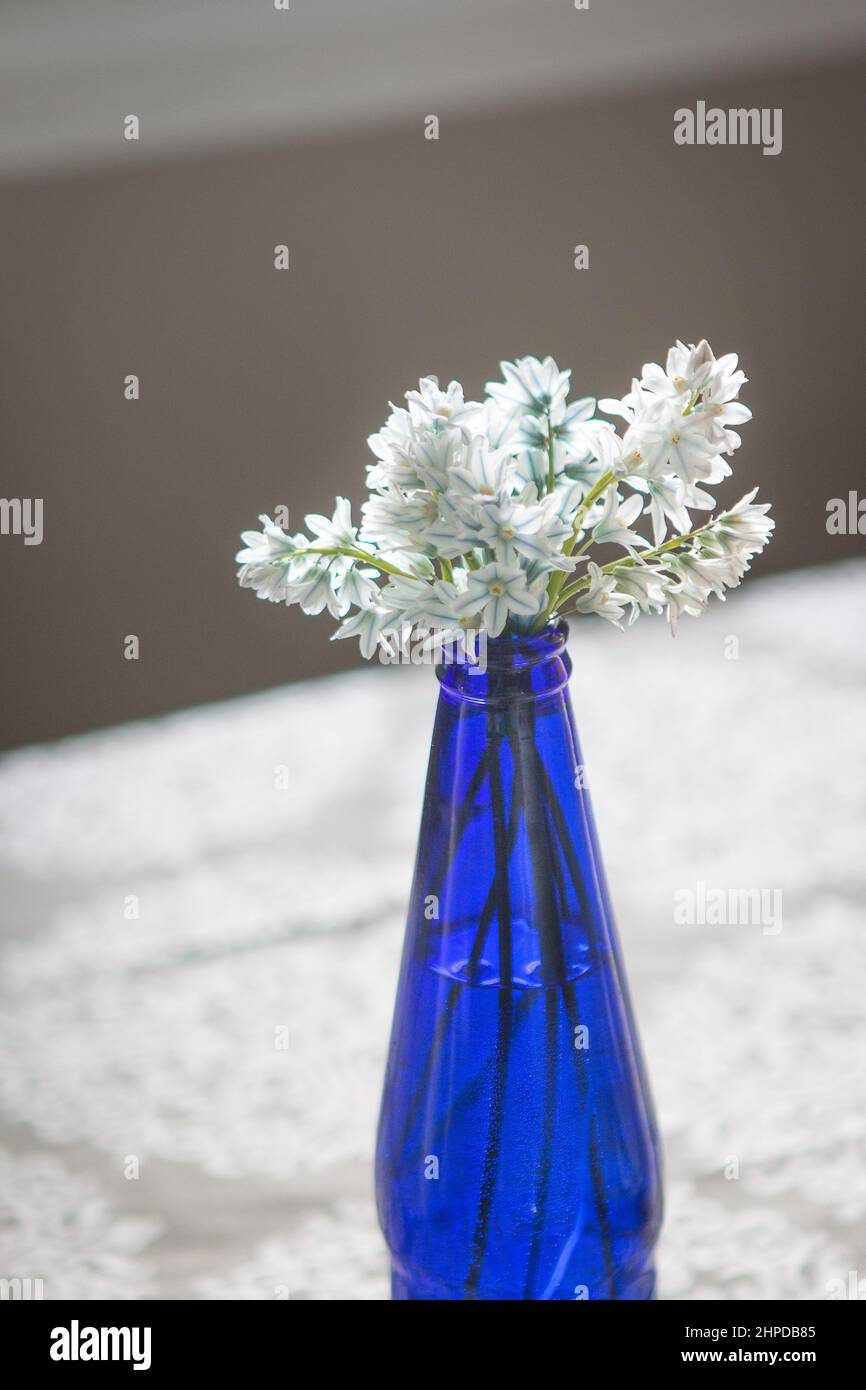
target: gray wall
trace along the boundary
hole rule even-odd
[[[864,539],[826,535],[826,500],[861,485],[861,383],[862,181],[854,147],[866,64],[855,63],[692,85],[638,96],[487,116],[442,117],[440,142],[424,141],[421,118],[346,137],[119,170],[0,185],[2,495],[45,498],[45,539],[39,548],[0,536],[3,743],[16,744],[139,717],[358,662],[355,644],[328,642],[333,623],[258,603],[235,585],[232,557],[240,530],[281,502],[299,525],[306,510],[328,510],[335,491],[362,499],[366,436],[421,373],[456,376],[477,394],[502,356],[551,352],[573,371],[580,390],[619,395],[645,360],[658,357],[675,337],[707,335],[717,351],[738,350],[751,382],[743,396],[755,411],[729,493],[760,483],[778,518],[776,540],[755,568],[762,572],[863,553]],[[771,159],[752,148],[678,148],[672,143],[672,110],[702,98],[719,105],[784,107],[784,153]],[[272,247],[288,242],[293,266],[286,275],[272,269]],[[124,402],[121,380],[130,371],[142,378],[142,400]],[[131,632],[141,639],[141,660],[125,662],[121,642]],[[571,247],[589,244],[590,271],[573,270]]]

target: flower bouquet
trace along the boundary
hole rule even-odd
[[[306,533],[290,534],[264,515],[261,531],[244,533],[238,580],[261,597],[340,619],[335,638],[359,637],[363,654],[391,660],[412,637],[436,660],[440,690],[379,1127],[376,1164],[380,1220],[391,1252],[393,1298],[423,1300],[647,1299],[655,1292],[653,1251],[661,1216],[660,1154],[651,1101],[618,946],[567,687],[566,614],[594,612],[623,629],[644,613],[665,613],[671,628],[738,584],[774,526],[752,490],[730,509],[714,512],[711,488],[725,478],[750,410],[737,399],[745,379],[734,356],[716,357],[704,341],[671,348],[664,368],[649,363],[623,399],[599,401],[601,419],[594,398],[569,399],[570,375],[549,358],[505,362],[482,402],[466,402],[461,385],[424,378],[369,442],[374,455],[359,527],[341,497],[332,518],[310,515]]]

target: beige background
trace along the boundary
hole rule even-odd
[[[39,548],[0,537],[3,743],[29,742],[223,697],[358,662],[356,644],[329,642],[333,623],[264,605],[236,589],[232,558],[240,530],[281,502],[299,526],[306,511],[328,509],[336,492],[363,499],[367,435],[420,373],[456,376],[476,395],[503,356],[550,352],[573,369],[579,391],[615,395],[677,336],[708,336],[717,351],[737,350],[751,381],[743,396],[755,411],[729,492],[759,484],[779,518],[776,537],[757,573],[863,553],[864,538],[826,535],[826,501],[860,484],[861,349],[862,187],[855,145],[866,61],[855,50],[849,58],[745,72],[741,78],[667,78],[654,89],[573,94],[504,96],[505,110],[440,109],[439,143],[422,138],[427,106],[281,139],[150,150],[145,139],[103,162],[9,169],[0,186],[2,495],[45,498],[45,539]],[[672,143],[673,111],[700,98],[721,105],[783,107],[784,152],[772,159],[755,148],[681,148]],[[140,375],[141,401],[123,401],[123,377]],[[273,246],[290,245],[291,271],[273,270]],[[590,246],[590,270],[573,270],[574,244]],[[123,637],[140,636],[141,660],[123,660]]]

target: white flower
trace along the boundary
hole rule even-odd
[[[487,399],[475,419],[469,422],[470,433],[484,435],[491,450],[511,449],[523,417],[522,410],[518,407],[507,409],[502,407],[495,400]]]
[[[363,608],[342,623],[336,632],[332,634],[332,640],[338,640],[356,636],[360,637],[360,650],[365,659],[371,658],[380,642],[380,638],[386,633],[389,623],[393,616],[387,609],[378,605]]]
[[[648,494],[647,510],[651,517],[654,544],[657,548],[665,539],[668,519],[682,535],[690,530],[691,522],[686,505],[686,496],[695,498],[690,504],[697,507],[705,505],[712,506],[712,497],[696,487],[687,490],[679,478],[673,476],[666,478],[645,480],[638,478],[630,480],[631,485]]]
[[[512,443],[516,448],[541,451],[546,457],[551,435],[563,458],[576,449],[582,453],[581,427],[592,420],[597,401],[592,397],[583,397],[568,404],[560,403],[547,415],[522,413],[518,406],[515,412],[519,421],[512,435]]]
[[[696,598],[687,588],[668,588],[667,616],[672,635],[676,635],[678,621],[683,612],[692,616],[698,616],[705,610],[706,602]]]
[[[647,485],[649,492],[649,510],[652,524],[654,545],[659,546],[664,541],[667,529],[666,522],[670,520],[676,533],[685,534],[690,531],[691,521],[686,504],[686,493],[694,493],[693,506],[712,506],[712,497],[696,487],[687,490],[679,478],[673,477],[668,479],[650,480]]]
[[[413,631],[426,634],[422,649],[429,652],[446,641],[452,641],[461,636],[465,629],[477,627],[477,621],[467,617],[462,610],[461,603],[465,589],[465,571],[460,571],[456,581],[439,580],[432,584],[417,584],[399,577],[392,578],[382,591],[382,603],[391,611],[394,622],[402,634]]]
[[[353,548],[357,543],[357,530],[351,524],[351,505],[348,499],[341,497],[337,497],[332,520],[318,514],[306,515],[305,520],[306,527],[318,538],[321,545],[326,546]]]
[[[465,595],[467,570],[458,570],[453,581],[439,580],[434,584],[431,603],[428,608],[428,624],[436,630],[450,633],[479,628],[478,620],[466,614],[463,607],[463,600]]]
[[[705,557],[689,550],[666,559],[666,568],[681,581],[680,587],[692,597],[703,602],[711,592],[724,600],[725,589],[737,585],[742,575],[734,556]]]
[[[491,638],[501,635],[510,613],[529,615],[535,614],[538,610],[537,600],[527,589],[525,573],[520,569],[494,561],[474,571],[468,572],[465,592],[460,601],[461,616],[478,615]]]
[[[752,417],[751,409],[737,399],[740,390],[746,379],[743,372],[736,369],[737,357],[731,353],[717,362],[714,370],[702,393],[698,411],[707,420],[710,437],[718,443],[723,452],[730,453],[740,446],[741,438],[733,427],[748,422]]]
[[[377,603],[380,589],[375,579],[377,571],[359,564],[350,562],[343,576],[340,587],[340,598],[347,606],[368,607]]]
[[[622,618],[627,608],[632,606],[632,600],[626,596],[616,592],[616,580],[603,572],[595,562],[589,561],[588,574],[590,578],[590,588],[579,595],[574,603],[576,611],[584,613],[595,613],[607,619],[617,626],[621,625]]]
[[[539,507],[525,506],[505,496],[480,503],[468,504],[476,523],[476,540],[494,551],[499,559],[506,559],[503,550],[510,554],[513,549],[520,550],[538,530],[544,519],[544,514]]]
[[[774,520],[768,515],[770,508],[769,504],[754,504],[753,500],[759,490],[755,488],[741,499],[730,511],[723,513],[714,521],[706,534],[705,546],[718,554],[738,554],[748,558],[765,547],[775,526]]]
[[[441,649],[447,645],[451,648],[449,660],[464,659],[471,665],[478,665],[480,654],[477,628],[469,626],[470,620],[463,619],[464,626],[438,627],[428,630],[421,628],[417,630],[417,635],[421,638],[420,647],[423,652],[441,655]]]
[[[733,354],[717,359],[704,339],[696,345],[675,342],[663,367],[649,362],[624,397],[600,401],[602,409],[625,420],[624,432],[594,417],[595,399],[567,400],[570,376],[551,358],[526,357],[502,364],[503,381],[490,383],[484,403],[468,402],[458,381],[442,389],[436,377],[425,376],[368,442],[376,461],[368,467],[369,496],[356,529],[348,500],[338,497],[333,516],[308,515],[309,535],[289,536],[264,515],[261,532],[244,532],[237,579],[263,598],[345,618],[336,636],[359,635],[365,656],[398,631],[428,633],[431,651],[444,633],[484,627],[495,636],[536,631],[574,597],[576,611],[597,613],[616,624],[664,609],[673,630],[682,613],[695,613],[739,582],[773,531],[768,506],[754,503],[755,491],[705,525],[696,527],[689,513],[713,508],[712,487],[733,471],[726,459],[741,443],[736,428],[751,416],[737,396],[746,379]],[[597,566],[597,546],[617,547],[631,559]],[[585,587],[565,586],[561,576],[587,563]],[[652,522],[653,546],[633,528],[644,510]]]
[[[551,566],[531,561],[521,563],[526,579],[527,591],[536,605],[532,614],[513,614],[509,624],[517,633],[530,630],[537,615],[547,604],[547,588],[550,578]]]
[[[580,427],[591,420],[595,413],[597,402],[595,397],[587,396],[578,398],[568,403],[561,419],[554,421],[554,437],[572,447],[579,441]]]
[[[516,473],[521,483],[532,485],[537,496],[546,492],[548,483],[550,460],[547,445],[542,448],[520,447],[515,456]],[[553,451],[554,457],[554,480],[560,478],[564,472],[570,456],[568,447],[560,441],[554,441]]]
[[[747,379],[738,366],[737,356],[731,353],[717,360],[708,343],[704,340],[696,346],[678,342],[669,351],[665,370],[653,363],[644,365],[641,387],[658,396],[668,398],[681,408],[693,408],[715,450],[730,453],[741,444],[740,437],[732,427],[747,422],[751,417],[751,411],[736,399]]]
[[[450,478],[450,490],[453,496],[473,500],[480,500],[497,497],[508,489],[511,460],[506,450],[495,451],[490,449],[483,437],[475,436],[465,450],[461,464],[453,469]]]
[[[599,408],[605,413],[621,417],[630,425],[651,417],[660,407],[662,403],[657,395],[646,390],[639,380],[633,378],[631,391],[621,398],[602,398],[599,402]]]
[[[578,495],[581,500],[600,480],[604,472],[608,471],[595,455],[590,451],[581,451],[577,454],[570,454],[562,475],[557,478],[557,486],[563,486],[573,483],[578,485]],[[614,463],[612,471],[618,473],[618,466]],[[612,432],[613,439],[617,440],[617,436]]]
[[[595,420],[575,425],[572,434],[571,448],[579,456],[588,454],[598,462],[598,477],[604,472],[611,471],[618,474],[623,472],[622,457],[622,441],[608,422]]]
[[[653,464],[653,460],[657,457],[648,446],[647,435],[640,425],[630,425],[621,441],[621,463],[618,472],[619,476],[629,480],[632,485],[637,486],[638,482],[652,476],[665,477],[664,466],[660,461]]]
[[[319,546],[339,553],[321,554],[307,541],[304,548],[299,548],[291,559],[285,590],[285,601],[289,604],[297,603],[306,614],[315,615],[327,608],[333,617],[342,617],[348,610],[351,598],[342,589],[353,561],[338,551],[357,547],[357,530],[352,526],[350,502],[340,496],[337,500],[332,520],[316,513],[305,517],[306,525],[316,538]]]
[[[431,584],[423,580],[395,576],[389,578],[389,582],[382,588],[380,596],[382,605],[405,622],[432,625],[444,620],[443,597],[438,584]]]
[[[425,554],[415,549],[402,550],[398,548],[380,546],[378,550],[379,555],[384,553],[390,563],[400,571],[407,572],[410,577],[420,578],[432,583],[436,577],[436,571],[430,558]]]
[[[286,594],[286,604],[297,603],[307,615],[316,615],[326,608],[333,617],[341,617],[348,611],[349,603],[340,593],[342,583],[349,562],[342,556],[327,557],[315,555],[307,555],[300,561],[293,562]]]
[[[572,528],[561,520],[556,510],[552,493],[540,503],[528,505],[508,500],[475,505],[475,512],[479,519],[478,540],[492,550],[497,560],[513,567],[521,556],[548,572],[553,569],[571,570],[576,562],[561,553],[562,543],[572,534]]]
[[[465,462],[469,451],[463,431],[448,428],[437,433],[419,436],[414,443],[412,455],[418,475],[425,487],[437,492],[444,492],[449,488],[453,471]]]
[[[514,362],[504,361],[499,364],[505,382],[488,382],[486,388],[487,394],[505,409],[519,408],[522,412],[535,415],[549,414],[555,416],[557,411],[562,412],[569,388],[571,370],[561,371],[553,359],[548,357],[541,361],[533,357],[525,357]]]
[[[459,382],[453,380],[445,391],[440,390],[437,376],[429,376],[421,379],[418,390],[405,393],[411,418],[415,426],[426,427],[445,424],[455,425],[474,419],[482,407],[476,402],[465,402],[463,388]]]
[[[663,572],[648,565],[637,564],[630,566],[626,565],[618,566],[610,572],[617,592],[633,600],[636,605],[633,613],[636,618],[638,610],[645,612],[661,612],[665,605],[669,583]]]
[[[352,562],[340,555],[324,556],[307,552],[296,557],[291,564],[285,602],[290,605],[296,602],[307,615],[315,615],[327,608],[332,617],[341,617],[349,610],[349,599],[342,594],[343,581]]]
[[[704,339],[697,345],[687,345],[679,341],[668,351],[665,370],[655,363],[644,364],[642,375],[642,385],[647,389],[661,395],[688,400],[703,388],[713,368],[714,358],[708,343]]]
[[[516,454],[518,474],[521,480],[534,486],[539,496],[547,492],[552,454],[554,480],[558,480],[568,470],[572,478],[580,476],[588,478],[597,471],[591,446],[592,433],[585,435],[586,424],[598,425],[602,422],[590,421],[597,402],[591,397],[583,397],[566,406],[563,394],[546,414],[524,413],[526,406],[515,407],[520,421],[512,436],[510,446]]]
[[[416,437],[411,418],[407,410],[395,408],[381,431],[368,437],[367,444],[380,462],[368,466],[367,479],[370,488],[391,485],[407,488],[417,487],[421,485],[414,462],[413,453]]]
[[[562,547],[573,535],[572,519],[574,512],[573,500],[574,494],[573,488],[566,487],[542,498],[539,504],[543,519],[538,535],[544,542],[543,548],[536,548],[534,557],[542,562],[547,569],[571,570],[576,562],[572,557],[561,554]]]
[[[615,485],[612,484],[603,497],[597,519],[587,519],[587,529],[592,530],[594,544],[619,544],[627,549],[646,545],[646,540],[630,528],[632,523],[636,520],[643,510],[643,499],[636,494],[623,502]]]
[[[704,420],[697,414],[683,415],[676,404],[661,401],[659,410],[633,427],[628,433],[638,445],[644,461],[643,467],[628,470],[646,477],[659,477],[672,472],[687,484],[709,479],[717,469],[718,450],[707,436]]]
[[[432,493],[420,489],[407,496],[398,488],[391,486],[368,499],[361,507],[363,519],[360,533],[364,542],[391,542],[398,540],[403,544],[423,534],[424,529],[439,517],[439,503]]]
[[[448,560],[456,559],[473,550],[478,541],[476,516],[473,507],[462,504],[465,499],[454,500],[450,494],[438,499],[438,518],[426,526],[423,534],[425,543],[434,549],[437,555]]]
[[[576,510],[586,493],[586,485],[582,482],[563,477],[553,492],[540,499],[540,504],[548,514],[546,523],[551,535],[558,534],[562,536],[563,541],[568,538],[567,534],[573,530],[573,521]]]
[[[310,541],[302,534],[289,536],[264,513],[260,518],[263,526],[262,532],[244,531],[241,537],[245,545],[234,557],[241,567],[237,573],[240,586],[253,589],[259,598],[273,602],[283,602],[287,600],[289,569],[293,557],[307,547]]]

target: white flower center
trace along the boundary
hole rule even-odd
[[[504,596],[505,592],[504,586],[499,583],[493,583],[490,587],[490,592],[493,596],[498,597]]]
[[[673,377],[673,383],[677,390],[681,391],[686,389],[688,384],[684,378],[680,376]]]
[[[680,443],[682,437],[680,431],[674,431],[671,436],[671,442],[676,445]]]

